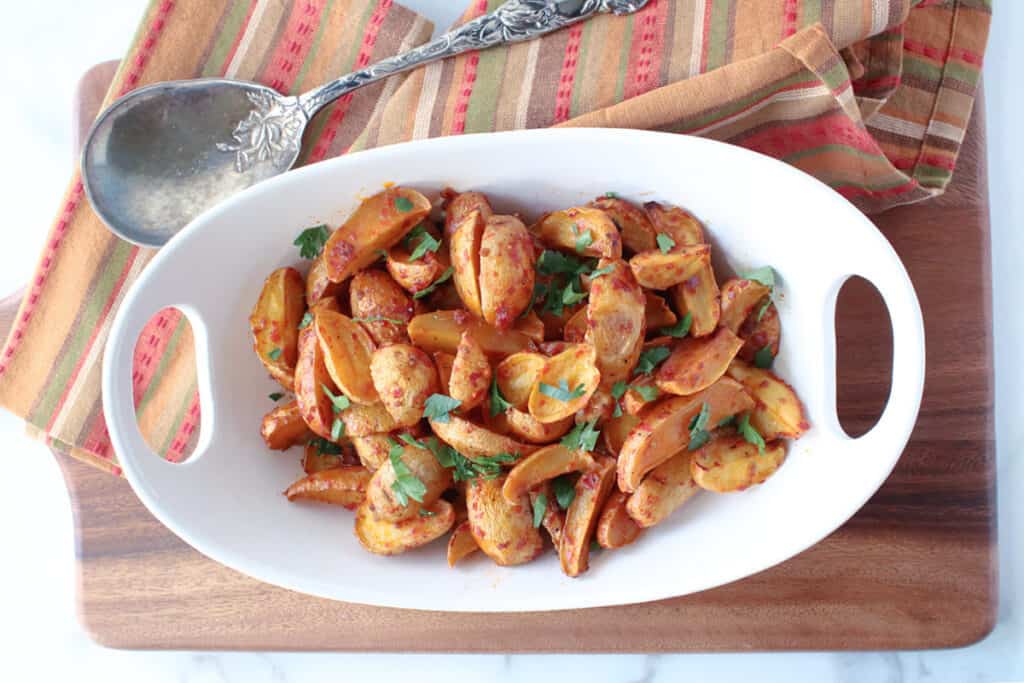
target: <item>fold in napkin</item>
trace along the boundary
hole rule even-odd
[[[603,16],[532,42],[461,56],[361,90],[321,112],[309,130],[301,164],[385,144],[435,136],[560,125],[642,128],[714,137],[776,157],[815,175],[869,213],[940,194],[950,181],[973,104],[991,13],[990,0],[651,0],[643,11],[627,17]],[[47,440],[55,449],[119,473],[105,427],[100,398],[100,360],[108,329],[122,296],[153,254],[112,237],[89,207],[76,174],[70,185],[0,360],[0,404],[26,419],[31,433]],[[219,75],[261,81],[283,92],[297,92],[426,41],[433,29],[428,22],[389,0],[153,0],[113,82],[107,101],[139,86],[162,80]],[[140,338],[135,354],[135,400],[142,430],[153,449],[170,459],[184,458],[195,440],[199,418],[191,332],[181,314],[169,309],[157,315]],[[502,0],[474,0],[462,21],[494,9]]]

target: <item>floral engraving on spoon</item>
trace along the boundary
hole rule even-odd
[[[234,142],[217,144],[217,150],[236,153],[235,170],[240,173],[244,173],[257,163],[269,161],[276,166],[288,166],[297,155],[307,118],[296,97],[279,97],[263,91],[248,92],[248,98],[254,107],[246,118],[239,123],[232,134]]]

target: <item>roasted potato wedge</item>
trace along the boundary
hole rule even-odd
[[[622,254],[622,241],[618,229],[610,217],[601,209],[590,207],[576,207],[546,214],[534,225],[532,230],[542,242],[554,248],[581,254],[588,257],[620,259]]]
[[[545,498],[545,511],[541,523],[548,533],[553,545],[557,548],[559,544],[565,520],[565,516],[558,504],[550,482],[546,482],[529,492],[531,507],[536,504],[537,498],[543,494]]]
[[[629,515],[626,509],[627,495],[614,487],[599,517],[595,535],[598,544],[604,549],[616,549],[632,543],[642,534],[643,530]]]
[[[387,434],[372,434],[366,436],[352,437],[351,440],[357,456],[361,464],[371,472],[375,472],[388,457],[392,438]]]
[[[351,438],[362,437],[390,432],[400,427],[382,403],[367,405],[353,403],[349,408],[341,412],[339,416],[344,424],[344,432],[346,436]]]
[[[678,318],[668,305],[664,298],[652,292],[645,292],[645,315],[646,327],[649,333],[653,330],[657,330],[661,328],[674,326],[678,322]]]
[[[293,268],[280,268],[272,273],[266,280],[249,319],[254,348],[258,356],[272,377],[286,389],[292,391],[294,387],[294,376],[298,354],[298,328],[306,309],[303,280],[301,274]]]
[[[711,264],[709,262],[687,281],[670,288],[670,295],[679,315],[684,316],[689,313],[692,319],[690,330],[690,336],[701,337],[712,333],[718,326],[721,310],[719,290]]]
[[[285,450],[295,445],[306,442],[309,438],[310,432],[308,427],[302,416],[301,410],[297,402],[293,400],[276,407],[264,416],[261,427],[261,434],[268,448],[275,450]]]
[[[359,542],[370,552],[381,555],[395,555],[425,545],[442,536],[450,529],[454,522],[454,510],[451,504],[440,498],[430,508],[423,508],[430,514],[426,516],[416,515],[400,521],[382,520],[374,516],[365,500],[357,509],[355,531]]]
[[[458,193],[449,188],[443,191],[445,216],[445,237],[450,239],[457,225],[474,211],[478,211],[485,221],[494,213],[485,195],[478,192],[466,192]]]
[[[394,487],[397,478],[394,463],[390,457],[385,458],[374,473],[366,489],[366,499],[370,512],[379,519],[397,521],[418,514],[421,509],[430,507],[452,483],[451,470],[444,468],[429,450],[409,445],[402,442],[403,451],[398,458],[424,486],[425,491],[420,502],[408,497],[403,500]]]
[[[736,334],[744,322],[756,309],[765,297],[769,295],[771,290],[766,286],[756,281],[739,278],[733,278],[723,284],[720,291],[721,303],[721,309],[720,324]]]
[[[542,343],[545,338],[545,328],[543,320],[532,310],[521,316],[515,323],[514,328],[528,337],[536,344]]]
[[[647,528],[660,523],[692,497],[700,490],[691,474],[691,465],[694,455],[683,449],[649,472],[634,492],[630,495],[626,504],[626,510],[630,517],[641,527]]]
[[[397,243],[388,250],[385,262],[387,271],[398,285],[411,294],[415,294],[431,285],[450,265],[448,246],[443,244],[436,252],[428,251],[415,260],[412,260],[412,252],[419,244],[419,240],[412,241],[405,239]],[[440,232],[428,222],[421,223],[432,238],[440,239]]]
[[[753,485],[760,484],[777,471],[784,461],[786,456],[785,443],[778,441],[766,445],[764,452],[760,453],[758,447],[748,442],[741,436],[729,436],[714,439],[693,454],[691,472],[694,482],[701,488],[719,493],[742,491]]]
[[[534,344],[528,336],[514,329],[502,331],[472,316],[465,311],[437,311],[415,316],[409,325],[408,332],[414,344],[428,352],[442,351],[448,353],[455,354],[463,332],[469,331],[487,355],[501,357],[531,349]]]
[[[722,377],[743,345],[743,340],[738,337],[727,327],[722,326],[712,335],[700,338],[685,337],[676,344],[671,354],[656,370],[656,385],[661,391],[682,396],[691,395],[706,388]]]
[[[354,465],[346,465],[311,474],[293,483],[284,493],[289,501],[302,500],[310,500],[342,506],[353,511],[365,500],[367,487],[371,475],[365,467]]]
[[[310,429],[317,435],[330,440],[334,415],[332,402],[324,390],[325,385],[333,394],[338,390],[327,369],[325,358],[316,334],[314,323],[299,331],[298,347],[299,353],[295,371],[295,383],[296,401],[302,417]]]
[[[400,240],[409,230],[426,218],[431,209],[430,201],[416,190],[396,186],[387,189],[363,201],[345,223],[332,233],[323,250],[328,276],[332,282],[341,282],[378,259],[380,250],[387,250]]]
[[[512,327],[531,301],[533,295],[535,275],[535,256],[531,239],[526,227],[515,217],[494,215],[487,220],[481,241],[479,259],[480,277],[479,284],[482,315],[487,322],[500,330],[506,330]]]
[[[340,467],[344,465],[351,465],[358,464],[358,459],[344,452],[338,454],[322,452],[314,442],[309,442],[304,448],[302,464],[303,470],[306,474],[310,474]],[[339,447],[345,449],[352,447],[347,444]],[[346,462],[346,459],[351,459],[351,462]]]
[[[727,371],[728,376],[743,384],[753,397],[756,404],[751,415],[751,423],[759,432],[766,441],[782,438],[798,439],[810,428],[803,405],[792,388],[772,372],[754,367],[739,360],[734,360]]]
[[[453,282],[465,307],[476,316],[482,318],[480,286],[481,246],[486,220],[478,210],[470,213],[455,227],[450,240],[450,258],[453,269]]]
[[[466,419],[450,414],[447,422],[441,422],[435,419],[430,420],[430,425],[437,437],[454,448],[469,459],[499,455],[503,453],[524,456],[537,450],[537,446],[521,443],[480,426]]]
[[[604,424],[602,431],[602,437],[606,448],[613,455],[618,456],[622,446],[629,434],[640,422],[640,416],[624,413],[617,417],[613,417]]]
[[[406,327],[413,317],[414,311],[413,301],[397,283],[386,272],[377,270],[365,270],[357,273],[352,277],[349,288],[350,306],[353,320],[362,325],[376,346],[381,346],[393,343],[404,343],[408,341]]]
[[[370,375],[374,387],[385,407],[399,426],[411,426],[417,424],[422,417],[427,398],[440,390],[438,374],[432,359],[425,352],[414,346],[406,344],[392,344],[374,351],[369,364]]]
[[[570,319],[579,311],[586,308],[582,303],[564,307],[559,315],[549,310],[542,310],[539,315],[544,327],[544,339],[548,341],[561,341],[564,336],[564,329]]]
[[[433,355],[434,362],[438,372],[439,382],[443,393],[449,393],[449,388],[455,357],[453,354],[442,352],[435,352]]]
[[[380,399],[371,379],[366,372],[375,348],[371,339],[364,329],[345,315],[327,310],[320,310],[316,315],[312,326],[316,333],[328,372],[335,385],[354,403],[369,404],[377,403]]]
[[[557,422],[573,415],[576,411],[585,406],[600,383],[600,374],[596,365],[596,354],[593,346],[586,344],[578,344],[570,347],[552,358],[548,359],[542,372],[531,392],[528,403],[529,413],[539,421],[547,423]]]
[[[505,417],[510,434],[529,443],[538,444],[547,444],[563,436],[573,426],[573,417],[568,417],[554,423],[544,423],[539,421],[527,412],[515,408],[511,408],[505,412]]]
[[[609,392],[600,388],[592,394],[590,399],[585,406],[576,412],[574,420],[576,424],[593,421],[598,425],[604,424],[606,420],[611,419],[615,405],[615,401]]]
[[[535,559],[543,550],[543,540],[538,529],[533,527],[531,506],[525,494],[512,504],[501,495],[505,477],[492,479],[474,479],[467,484],[467,503],[471,532],[481,550],[495,561],[498,565],[507,566],[519,565]]]
[[[644,409],[653,404],[662,398],[661,390],[656,386],[655,379],[649,375],[644,375],[630,383],[629,387],[620,400],[620,405],[625,413],[631,415],[640,415]],[[646,394],[637,388],[647,388]]]
[[[587,570],[589,566],[590,542],[596,528],[600,514],[615,483],[615,459],[602,456],[596,459],[595,465],[578,479],[576,485],[576,494],[566,513],[566,518],[559,545],[560,562],[564,573],[572,578],[578,576]]]
[[[604,211],[613,221],[619,229],[624,248],[635,253],[650,250],[657,248],[654,226],[644,211],[630,202],[616,197],[605,197],[596,198],[590,205]]]
[[[507,474],[502,490],[504,497],[511,503],[515,503],[531,490],[545,482],[563,474],[571,472],[589,470],[595,465],[594,459],[587,451],[569,449],[560,444],[553,444],[538,450],[517,462]]]
[[[545,357],[540,354],[531,352],[520,352],[511,355],[500,362],[495,370],[497,386],[503,398],[517,408],[522,409],[526,408],[530,394],[534,386],[539,379],[546,363]]]
[[[587,312],[587,321],[586,341],[593,346],[596,354],[596,364],[601,376],[601,387],[609,389],[618,381],[627,379],[636,365],[644,338],[646,299],[630,268],[624,261],[603,260],[598,263],[600,268],[613,267],[612,271],[592,281]]]
[[[758,352],[767,347],[773,359],[779,352],[781,333],[781,326],[777,309],[773,303],[769,304],[760,320],[756,314],[749,316],[740,329],[739,336],[746,341],[737,356],[748,363],[754,363]]]
[[[453,363],[449,383],[449,396],[461,402],[460,411],[467,412],[481,404],[487,395],[491,383],[492,371],[487,358],[479,344],[470,332],[463,332]]]
[[[694,245],[677,247],[666,253],[656,250],[637,253],[629,260],[629,265],[639,285],[649,289],[664,290],[687,281],[710,263],[710,245]]]
[[[644,203],[644,210],[653,227],[655,234],[662,233],[667,234],[678,245],[694,245],[706,242],[701,224],[694,216],[683,208],[659,204],[655,202]]]
[[[570,343],[579,343],[585,341],[585,337],[587,332],[587,309],[581,307],[566,323],[563,331],[564,341]]]
[[[311,308],[322,300],[335,297],[342,289],[342,284],[331,281],[328,275],[326,263],[322,253],[313,260],[305,281],[305,294],[307,306]]]
[[[479,550],[479,546],[472,534],[471,528],[468,519],[458,524],[454,529],[449,538],[447,549],[447,563],[450,568],[454,568],[457,563],[469,555]]]
[[[723,378],[698,394],[686,397],[676,397],[663,400],[644,414],[642,420],[630,433],[620,449],[618,459],[618,487],[626,493],[634,492],[646,474],[690,443],[690,423],[701,410],[704,403],[708,404],[710,414],[708,423],[714,425],[725,418],[751,409],[754,403],[741,384],[727,377]]]

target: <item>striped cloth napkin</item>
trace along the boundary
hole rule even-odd
[[[973,104],[991,13],[990,0],[651,0],[642,12],[626,17],[603,16],[533,42],[458,57],[373,86],[341,99],[318,117],[308,134],[301,163],[311,163],[348,152],[425,137],[560,125],[642,128],[714,137],[779,158],[820,178],[865,211],[874,212],[939,195],[950,181]],[[0,360],[0,402],[56,449],[119,474],[104,422],[100,397],[100,359],[109,327],[121,298],[153,254],[112,237],[89,207],[77,174],[70,184]],[[153,0],[114,80],[108,101],[134,88],[161,80],[219,75],[260,81],[284,92],[297,92],[425,41],[433,28],[428,22],[389,0]],[[178,312],[167,309],[154,318],[139,340],[135,357],[135,398],[141,427],[153,449],[174,461],[186,456],[196,438],[200,416],[190,328]],[[494,9],[502,0],[473,0],[462,21]]]

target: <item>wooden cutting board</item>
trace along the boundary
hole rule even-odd
[[[875,220],[905,261],[923,306],[928,344],[928,372],[920,419],[905,453],[887,483],[845,526],[811,549],[777,567],[735,583],[695,595],[646,604],[565,612],[514,614],[453,614],[376,608],[321,600],[260,583],[199,555],[146,512],[125,481],[58,455],[73,502],[79,577],[79,609],[82,622],[98,643],[123,648],[512,652],[586,651],[627,652],[914,649],[963,646],[984,637],[994,625],[996,604],[996,540],[991,287],[983,118],[979,105],[951,188],[941,199],[884,213]],[[891,353],[886,314],[874,289],[862,282],[847,285],[839,302],[840,416],[851,435],[865,432],[879,415],[887,395]],[[594,562],[594,571],[615,558],[607,552]]]

